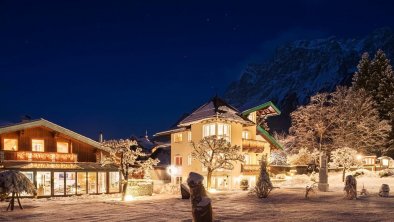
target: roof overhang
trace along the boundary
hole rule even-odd
[[[110,152],[109,148],[104,147],[98,142],[82,135],[70,130],[56,124],[44,119],[36,119],[38,120],[34,120],[6,126],[0,127],[0,134],[18,131],[30,128],[37,127],[45,127],[65,135],[82,142],[92,146],[98,149],[108,152]]]
[[[242,115],[247,116],[251,113],[254,112],[258,113],[257,114],[257,116],[263,117],[279,115],[281,114],[281,111],[270,101],[265,103],[254,107],[246,110],[242,112]]]
[[[156,133],[155,135],[154,133],[154,137],[161,136],[169,135],[173,133],[180,132],[184,131],[185,130],[187,129],[184,127],[179,127],[181,128],[172,129]]]
[[[260,131],[260,135],[264,137],[271,145],[278,149],[283,150],[283,146],[278,142],[276,141],[274,137],[273,137],[265,130],[260,126],[257,126],[257,129],[259,133]]]

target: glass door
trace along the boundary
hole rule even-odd
[[[38,171],[37,174],[37,195],[40,196],[50,196],[51,194],[51,172],[46,172]]]

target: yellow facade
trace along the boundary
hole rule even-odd
[[[171,167],[174,169],[172,173],[172,183],[177,184],[182,182],[186,182],[189,172],[195,172],[204,175],[206,178],[207,172],[199,161],[199,160],[191,158],[191,155],[193,148],[191,141],[198,143],[203,137],[203,126],[207,124],[218,123],[224,123],[230,125],[230,141],[231,145],[238,145],[245,158],[245,163],[237,162],[233,170],[218,170],[213,173],[212,178],[212,188],[219,189],[239,189],[239,184],[242,178],[249,180],[249,186],[254,186],[259,167],[259,160],[264,155],[269,156],[271,146],[264,138],[256,133],[256,125],[248,126],[244,126],[240,123],[218,118],[211,118],[191,124],[187,129],[177,131],[171,134]],[[248,131],[244,135],[248,135],[247,139],[242,139],[243,131]]]

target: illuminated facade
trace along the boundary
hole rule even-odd
[[[33,183],[37,189],[38,196],[59,196],[89,194],[112,193],[120,192],[121,187],[120,178],[120,173],[117,167],[109,165],[103,166],[98,163],[103,155],[109,152],[102,147],[99,142],[95,141],[48,121],[43,119],[39,119],[6,126],[0,127],[0,162],[1,170],[18,170],[24,173]]]
[[[207,172],[198,160],[192,158],[191,154],[193,149],[191,142],[198,142],[205,137],[214,135],[220,138],[224,138],[233,145],[239,145],[245,158],[245,162],[235,164],[234,170],[218,170],[213,173],[212,178],[212,187],[216,189],[238,189],[242,179],[248,180],[250,186],[255,184],[259,169],[259,161],[263,155],[269,156],[271,148],[282,149],[281,145],[261,126],[263,122],[267,117],[281,114],[271,101],[266,103],[241,112],[218,97],[215,97],[194,111],[189,115],[179,121],[174,128],[163,132],[157,133],[156,137],[171,136],[171,166],[169,170],[172,177],[172,183],[177,184],[185,182],[189,173],[194,172],[200,173],[206,177]]]

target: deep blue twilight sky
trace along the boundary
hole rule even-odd
[[[276,45],[290,40],[331,36],[346,37],[362,36],[379,27],[394,25],[393,1],[317,1],[313,0],[293,1],[166,1],[36,1],[0,0],[0,122],[17,122],[23,114],[36,118],[44,118],[95,139],[99,131],[103,131],[105,138],[119,138],[134,135],[143,135],[146,128],[150,135],[167,128],[182,115],[214,96],[216,92],[222,94],[230,82],[237,80],[247,63],[260,61],[270,56]]]

